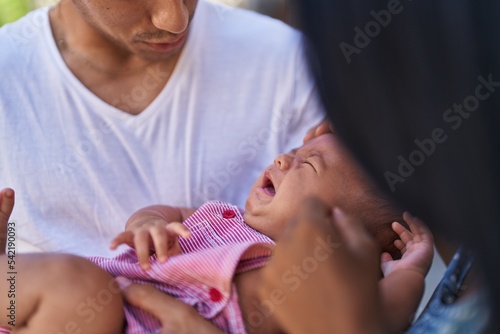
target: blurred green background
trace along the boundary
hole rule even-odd
[[[0,0],[0,25],[13,21],[24,15],[26,13],[33,8],[34,3],[30,0]]]
[[[55,3],[58,0],[0,0],[0,26],[10,22],[14,21],[23,16],[29,11],[39,7]]]
[[[234,6],[238,6],[257,11],[274,17],[289,22],[288,3],[289,0],[211,0],[211,1],[223,3]],[[0,26],[10,22],[12,22],[23,16],[31,10],[44,6],[56,3],[59,0],[0,0]]]

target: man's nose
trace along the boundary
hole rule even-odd
[[[293,159],[293,158],[291,155],[287,154],[280,154],[274,161],[274,165],[283,171],[287,171],[291,166]]]
[[[152,12],[152,24],[159,29],[175,34],[183,33],[187,29],[189,22],[189,11],[183,0],[154,0],[155,5]]]

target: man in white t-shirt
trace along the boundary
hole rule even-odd
[[[127,219],[138,208],[158,203],[176,206],[198,207],[207,200],[217,199],[242,205],[252,184],[262,167],[268,165],[277,154],[299,146],[306,131],[324,118],[302,52],[300,34],[282,23],[250,12],[196,0],[149,1],[93,0],[63,0],[58,5],[33,12],[16,22],[0,29],[0,72],[3,78],[0,88],[0,188],[11,187],[17,191],[17,206],[11,218],[16,224],[17,239],[44,251],[61,251],[86,256],[109,256],[108,244],[112,237],[122,230]]]

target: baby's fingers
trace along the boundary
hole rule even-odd
[[[159,261],[164,263],[168,257],[169,239],[169,235],[167,232],[166,227],[162,226],[156,226],[150,230],[150,234],[153,242],[155,252]]]
[[[134,246],[133,241],[133,233],[130,231],[124,231],[117,236],[111,241],[110,245],[110,249],[115,250],[119,245],[126,244],[132,247]]]
[[[381,264],[383,265],[389,262],[393,261],[393,259],[390,253],[386,252],[383,252],[381,255]]]
[[[410,228],[416,242],[433,243],[433,238],[432,234],[423,221],[407,212],[402,215],[406,223],[407,222]]]
[[[160,262],[165,262],[168,258],[169,253],[171,246],[175,244],[176,239],[181,236],[188,239],[191,235],[190,231],[182,224],[178,222],[173,222],[163,227],[156,227],[151,230],[151,235],[157,256]]]
[[[126,244],[131,247],[135,248],[139,262],[144,270],[148,270],[150,266],[149,261],[149,237],[148,232],[144,230],[134,232],[130,231],[125,231],[121,233],[112,240],[110,244],[110,249],[115,250],[119,245]]]
[[[169,223],[166,227],[167,232],[174,235],[183,237],[184,238],[189,238],[191,235],[191,233],[187,227],[181,223],[177,222],[171,222],[173,223]]]
[[[404,253],[404,252],[406,245],[404,242],[399,239],[396,239],[394,242],[394,246],[403,253]]]
[[[133,241],[134,245],[140,265],[144,270],[148,270],[150,267],[149,259],[150,253],[150,235],[149,231],[141,229],[135,232]]]
[[[397,222],[394,222],[392,225],[393,230],[397,233],[403,243],[406,244],[412,240],[413,240],[413,234],[404,227],[404,226]]]
[[[394,265],[392,256],[387,252],[383,252],[381,255],[380,262],[381,260],[381,269],[385,277],[386,276],[387,276],[389,272],[391,267]]]

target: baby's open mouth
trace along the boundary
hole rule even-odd
[[[264,180],[262,188],[266,194],[267,194],[270,196],[275,196],[276,194],[276,190],[272,181],[272,180],[266,177]]]

